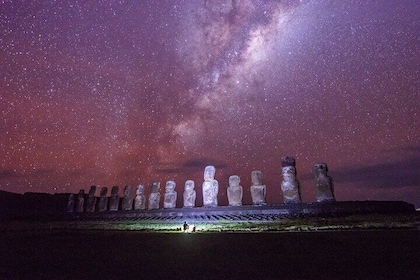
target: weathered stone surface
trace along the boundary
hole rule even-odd
[[[124,196],[122,200],[122,210],[132,210],[133,206],[132,188],[132,186],[131,185],[127,185],[124,190]]]
[[[96,186],[91,186],[89,191],[88,198],[86,204],[86,212],[87,212],[91,213],[95,211],[96,201],[95,193],[96,191]]]
[[[202,186],[203,194],[203,206],[214,207],[218,206],[218,201],[217,199],[219,186],[218,181],[214,179],[215,173],[216,170],[214,166],[208,166],[205,168],[204,175],[204,181]]]
[[[240,186],[240,177],[236,175],[233,175],[229,177],[229,186],[227,189],[227,194],[229,205],[230,206],[241,206],[242,204],[243,190],[242,186]]]
[[[74,194],[70,194],[68,200],[66,210],[67,213],[72,213],[74,210]]]
[[[296,170],[294,166],[286,166],[282,168],[283,181],[281,185],[281,189],[283,193],[284,203],[301,203],[301,199],[300,186],[299,182],[296,178]]]
[[[193,180],[187,180],[185,184],[185,186],[183,196],[183,207],[187,208],[190,207],[195,207],[196,195],[196,191],[194,190],[195,184]]]
[[[176,186],[176,183],[173,181],[167,181],[166,184],[165,188],[164,201],[164,208],[167,209],[171,209],[176,207],[177,194],[174,190]]]
[[[140,185],[137,186],[135,202],[134,203],[134,209],[137,210],[144,210],[146,205],[146,198],[144,194],[144,186],[140,184]]]
[[[100,196],[99,200],[98,207],[99,212],[103,212],[107,210],[108,205],[108,201],[107,192],[108,191],[107,187],[102,187],[101,189]]]
[[[333,185],[333,182],[331,177],[327,175],[328,169],[327,165],[324,163],[316,163],[313,169],[315,177],[315,188],[316,198],[317,202],[322,202],[335,201]]]
[[[76,212],[80,213],[84,211],[84,199],[85,193],[83,189],[81,189],[78,194],[77,199]]]
[[[160,200],[161,196],[160,191],[160,182],[153,182],[151,186],[151,191],[150,191],[148,208],[149,210],[158,209],[159,209],[160,205]]]
[[[251,172],[252,185],[250,189],[253,205],[265,205],[266,203],[266,187],[263,183],[263,175],[261,171],[256,170]]]
[[[117,186],[113,186],[111,192],[111,196],[109,199],[109,211],[118,211],[120,200],[119,196],[118,195],[119,187]]]

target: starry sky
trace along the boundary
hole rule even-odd
[[[0,105],[2,117],[0,127],[0,190],[15,192],[75,193],[91,186],[120,186],[120,194],[125,185],[149,184],[160,180],[163,191],[166,180],[176,180],[179,207],[185,180],[195,180],[198,206],[202,204],[201,187],[205,165],[215,165],[220,188],[218,204],[227,205],[226,189],[230,175],[239,175],[244,189],[243,204],[250,204],[251,170],[262,170],[267,188],[267,203],[281,203],[281,157],[288,155],[296,157],[297,177],[301,184],[303,202],[315,202],[312,167],[316,162],[326,162],[334,181],[336,200],[403,200],[420,206],[420,0],[352,0],[344,1],[322,0],[262,0],[72,1],[0,1]]]

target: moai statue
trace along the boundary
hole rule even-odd
[[[295,158],[291,157],[284,157],[281,159],[282,165],[282,169],[283,181],[281,185],[281,189],[283,193],[284,203],[301,203],[301,199],[300,186],[299,182],[296,178]]]
[[[219,185],[218,186],[218,181],[214,179],[215,173],[216,170],[214,166],[207,166],[205,167],[204,176],[204,181],[202,186],[203,194],[203,206],[216,207],[218,206],[218,200],[217,200]]]
[[[183,207],[186,208],[191,207],[195,207],[196,195],[196,191],[194,190],[195,184],[193,180],[187,180],[185,184],[185,186],[183,196]]]
[[[177,194],[174,190],[176,186],[176,183],[173,181],[167,181],[166,184],[165,188],[164,201],[164,208],[167,209],[175,208],[176,206]]]
[[[84,199],[85,193],[83,189],[81,189],[78,194],[77,199],[76,212],[80,213],[84,211]]]
[[[113,186],[111,190],[111,196],[109,199],[109,211],[118,211],[120,200],[119,196],[118,195],[119,187],[117,186]]]
[[[86,204],[86,212],[90,212],[91,213],[95,211],[96,199],[95,194],[96,190],[96,186],[91,186],[89,191],[88,198]]]
[[[70,194],[68,200],[66,210],[67,213],[73,213],[74,209],[74,194]]]
[[[137,186],[135,202],[134,203],[134,209],[137,210],[144,210],[145,208],[146,203],[146,198],[144,194],[144,186],[140,184],[140,185]]]
[[[108,202],[108,197],[106,197],[108,189],[106,188],[108,187],[102,187],[101,189],[100,196],[99,200],[98,207],[99,212],[103,212],[107,210]]]
[[[229,186],[227,189],[227,194],[229,205],[230,206],[241,206],[242,204],[243,190],[242,186],[240,186],[240,177],[236,175],[233,175],[229,177]]]
[[[149,197],[148,209],[150,210],[155,209],[159,209],[160,199],[161,196],[160,191],[160,182],[155,182],[151,184],[151,189]]]
[[[250,188],[251,195],[253,203],[253,205],[265,205],[266,203],[266,187],[263,183],[263,175],[261,171],[256,170],[251,172],[252,185]]]
[[[335,201],[334,193],[333,182],[331,177],[327,175],[328,169],[327,165],[323,163],[319,163],[315,164],[313,169],[315,177],[315,188],[316,198],[317,202],[324,202]]]
[[[124,189],[124,196],[122,200],[122,210],[132,210],[133,206],[132,190],[132,186],[131,185],[127,185]]]

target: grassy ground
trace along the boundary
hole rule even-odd
[[[197,224],[198,234],[185,234],[178,230],[182,224],[166,223],[134,222],[38,221],[17,221],[0,223],[0,279],[205,279],[420,279],[420,235],[418,215],[357,215],[351,216],[320,218],[309,217],[287,218],[274,222],[248,222],[234,223],[227,221]]]
[[[178,234],[131,231],[67,230],[54,230],[20,231],[0,231],[0,279],[239,279],[420,279],[420,232],[416,230],[371,230],[300,232],[226,233]]]
[[[275,221],[235,221],[223,220],[208,222],[200,222],[188,221],[189,224],[194,223],[198,232],[218,232],[222,231],[239,232],[254,232],[277,231],[283,232],[292,231],[314,231],[337,230],[360,230],[383,229],[417,229],[419,220],[419,216],[415,214],[395,214],[391,215],[377,214],[371,214],[367,215],[355,215],[335,217],[310,217],[286,218]],[[91,221],[71,220],[69,221],[47,221],[43,222],[21,221],[16,221],[4,223],[0,223],[0,231],[39,230],[125,230],[163,232],[181,232],[182,222],[148,221]]]

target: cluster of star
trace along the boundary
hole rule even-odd
[[[105,186],[147,183],[159,180],[201,181],[204,165],[216,165],[220,183],[233,174],[240,175],[244,185],[249,185],[251,170],[262,170],[272,194],[281,182],[280,157],[292,154],[297,160],[298,174],[303,184],[310,184],[312,165],[316,162],[326,162],[337,185],[337,199],[397,199],[418,201],[419,159],[419,56],[418,45],[420,25],[416,12],[420,4],[415,1],[332,2],[328,1],[219,1],[178,1],[101,1],[97,3],[44,1],[27,3],[3,0],[0,12],[0,71],[0,104],[2,113],[0,151],[0,189],[10,191],[74,192],[89,185]],[[309,190],[302,197],[313,197]]]

